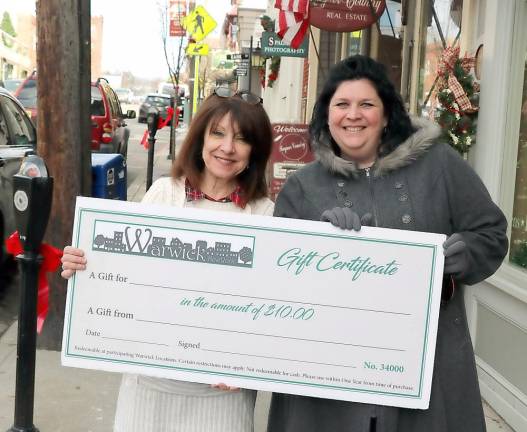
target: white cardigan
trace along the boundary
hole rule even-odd
[[[256,392],[248,389],[231,392],[216,389],[207,384],[196,383],[144,376],[125,374],[121,383],[114,425],[114,432],[253,432],[253,414]],[[156,181],[144,196],[142,203],[165,204],[180,207],[187,207],[262,215],[273,215],[274,204],[269,198],[263,198],[249,202],[243,209],[230,202],[224,203],[211,201],[206,199],[187,202],[185,192],[185,178],[175,179],[165,177]]]

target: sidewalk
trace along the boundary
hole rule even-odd
[[[61,366],[60,353],[54,351],[38,350],[36,360],[34,419],[35,426],[42,432],[111,432],[121,374],[71,368]],[[15,391],[17,327],[16,321],[0,338],[0,432],[7,431],[13,424]],[[167,145],[156,145],[153,176],[154,181],[159,177],[169,175],[171,163],[167,158],[168,150]],[[270,393],[259,392],[255,414],[255,432],[265,432],[266,422]],[[491,408],[485,404],[485,410],[488,432],[513,432]],[[142,173],[128,187],[128,201],[140,201],[146,191],[146,173]]]
[[[161,177],[170,175],[172,160],[166,158],[169,152],[169,144],[167,143],[160,144],[156,142],[155,148],[153,168],[152,183]],[[128,201],[140,202],[146,191],[146,167],[145,171],[134,180],[127,188],[127,197]],[[178,135],[179,133],[178,142],[181,136],[186,133],[186,129],[178,129]]]

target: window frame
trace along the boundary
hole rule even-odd
[[[510,242],[511,236],[511,225],[515,193],[516,169],[518,150],[522,93],[517,90],[523,87],[523,83],[525,67],[525,58],[527,47],[527,5],[525,1],[516,0],[507,5],[507,14],[513,14],[513,25],[508,34],[510,38],[510,64],[504,85],[508,89],[500,95],[504,100],[495,106],[495,100],[483,99],[483,103],[492,104],[492,110],[496,113],[503,107],[500,115],[503,119],[504,126],[502,136],[503,148],[500,180],[495,180],[496,172],[492,177],[492,183],[497,183],[494,188],[498,188],[498,203],[505,214],[508,222],[507,234]],[[509,259],[509,249],[500,269],[492,276],[488,280],[492,285],[521,301],[527,303],[527,271],[511,263]],[[491,86],[494,79],[488,76],[489,68],[484,55],[483,62],[483,79],[487,79]],[[497,42],[498,49],[504,54],[507,50]],[[487,154],[485,159],[492,158],[495,154]],[[480,133],[478,126],[478,139],[485,133]],[[487,177],[491,177],[491,173],[487,173]],[[483,118],[480,124],[486,122]]]
[[[9,140],[10,144],[5,145],[8,147],[34,147],[37,139],[36,134],[36,130],[30,119],[28,117],[24,109],[19,106],[12,98],[7,95],[2,94],[0,97],[0,111],[8,129]],[[11,115],[6,112],[9,109],[7,104],[11,104],[13,108],[21,117],[27,130],[33,136],[28,136],[29,139],[27,144],[16,144],[16,138],[14,133]]]

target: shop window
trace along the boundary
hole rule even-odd
[[[523,85],[522,102],[520,114],[520,124],[516,172],[516,179],[514,193],[513,215],[511,225],[511,237],[509,258],[512,263],[527,270],[527,51],[525,54],[525,61]]]
[[[435,99],[434,101],[433,92],[437,77],[437,68],[443,49],[448,46],[451,46],[458,42],[461,30],[461,20],[463,0],[425,0],[425,5],[422,24],[426,27],[426,42],[422,44],[420,75],[418,93],[418,114],[427,117],[433,116]]]

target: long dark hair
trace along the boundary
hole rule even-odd
[[[192,122],[187,133],[172,169],[172,177],[177,178],[185,176],[193,186],[199,187],[205,166],[202,156],[205,134],[209,125],[214,129],[219,122],[226,114],[230,113],[232,122],[237,124],[244,139],[251,147],[249,166],[237,176],[237,181],[245,193],[245,198],[250,201],[267,195],[267,186],[265,180],[265,171],[267,162],[271,152],[272,144],[272,129],[270,121],[264,109],[261,104],[252,105],[235,96],[231,97],[220,97],[213,94],[204,101]]]
[[[330,134],[328,124],[328,110],[330,101],[339,85],[344,81],[366,79],[370,81],[376,90],[383,104],[384,112],[388,122],[381,138],[380,154],[386,154],[390,152],[415,132],[401,97],[388,77],[384,65],[368,57],[360,55],[354,55],[336,64],[332,67],[322,90],[316,102],[309,128],[312,141],[318,141],[327,137],[330,141],[335,154],[340,155],[340,150]]]

